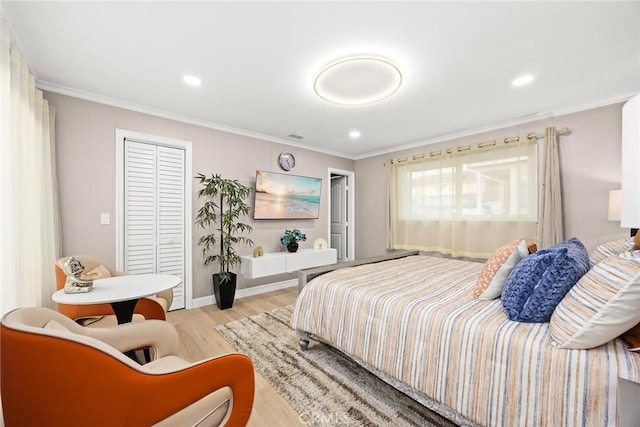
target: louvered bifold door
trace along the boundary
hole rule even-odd
[[[156,273],[157,245],[157,195],[156,146],[148,144],[126,141],[125,146],[125,208],[124,253],[125,272],[132,274]]]
[[[157,146],[158,196],[158,273],[176,275],[184,279],[185,257],[185,167],[184,150],[166,147]],[[174,288],[174,302],[171,309],[184,308],[184,284]]]
[[[184,280],[185,256],[185,159],[184,150],[156,145],[136,142],[126,139],[125,143],[124,182],[125,191],[124,234],[124,261],[125,271],[130,274],[156,273],[177,275]],[[171,309],[184,308],[185,304],[183,284],[173,289],[174,299]]]

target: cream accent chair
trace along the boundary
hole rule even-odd
[[[95,327],[102,327],[115,326],[117,322],[111,304],[76,305],[58,304],[58,311],[86,326]],[[141,298],[136,305],[133,318],[134,322],[151,319],[166,320],[165,314],[173,302],[173,290],[169,289],[160,293],[155,297]],[[101,273],[102,277],[113,277],[125,275],[114,269],[95,257],[84,255],[73,255],[85,268],[85,274],[94,271]],[[57,289],[63,289],[66,281],[66,276],[62,268],[63,264],[69,257],[64,257],[57,261],[55,267]]]
[[[254,369],[249,357],[239,354],[230,354],[191,363],[176,356],[179,342],[175,328],[167,322],[151,320],[105,328],[84,328],[56,311],[39,307],[13,309],[0,319],[0,383],[5,426],[214,426],[218,425],[245,426],[250,416],[254,397]],[[154,349],[155,359],[144,365],[137,364],[121,352],[149,345]]]

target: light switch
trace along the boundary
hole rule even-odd
[[[108,213],[102,213],[101,216],[101,224],[104,225],[109,225],[110,223],[110,214]]]

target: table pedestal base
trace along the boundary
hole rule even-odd
[[[132,322],[134,312],[138,299],[132,299],[134,300],[129,300],[110,303],[116,317],[118,325],[119,324],[129,323]],[[134,361],[138,362],[135,351],[131,350],[124,353],[126,355]],[[150,361],[150,354],[148,348],[144,350],[145,360],[146,362]]]
[[[117,320],[118,324],[130,323],[132,320],[135,307],[139,299],[133,299],[131,300],[122,301],[114,302],[110,303],[112,307]]]

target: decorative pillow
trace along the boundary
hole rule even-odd
[[[560,347],[575,349],[586,349],[599,346],[619,336],[640,322],[640,250],[611,256],[597,264],[582,278],[557,307],[551,318],[550,329],[553,344]]]
[[[634,238],[635,248],[637,250],[639,250],[640,248],[640,231],[638,232],[637,232]]]
[[[487,259],[479,276],[475,287],[473,297],[482,300],[489,300],[497,298],[501,295],[504,285],[509,274],[518,262],[528,255],[527,243],[522,239],[517,239],[510,243],[501,247]]]
[[[630,347],[629,350],[634,351],[640,351],[640,322],[634,326],[634,327],[627,331],[622,335],[623,340],[628,343]]]
[[[88,276],[92,277],[93,280],[101,278],[106,278],[111,277],[111,275],[108,269],[103,265],[99,265],[86,274]]]
[[[635,243],[633,237],[607,242],[597,246],[589,255],[589,266],[592,267],[601,261],[612,255],[615,255],[634,250]]]
[[[518,263],[509,276],[502,293],[502,304],[506,311],[510,320],[541,323],[548,322],[555,308],[574,285],[588,271],[588,252],[580,240],[574,237],[528,256]]]

